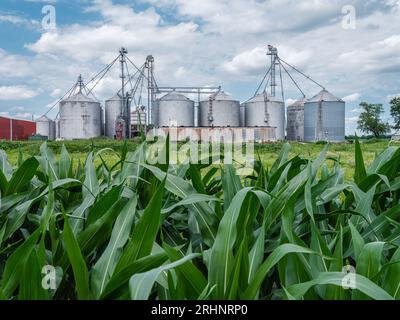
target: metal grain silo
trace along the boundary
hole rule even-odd
[[[304,141],[304,105],[306,101],[306,97],[298,100],[291,105],[287,109],[287,139],[290,141]]]
[[[200,127],[240,127],[240,102],[234,99],[229,95],[222,91],[209,97],[209,99],[200,102]]]
[[[245,105],[241,105],[240,108],[240,127],[244,127],[246,126],[245,115]]]
[[[269,97],[266,93],[262,93],[257,95],[245,103],[245,121],[247,127],[277,127],[276,136],[277,140],[285,140],[285,106],[284,102],[276,97]]]
[[[153,102],[151,114],[152,120],[151,118],[151,123],[155,128],[159,127],[159,99],[158,99]]]
[[[60,102],[60,118],[59,122],[60,128],[60,138],[64,140],[83,139],[88,139],[101,136],[101,107],[99,103],[91,99],[82,93],[80,92]]]
[[[105,135],[111,139],[115,139],[116,133],[116,123],[118,119],[122,114],[122,105],[121,98],[118,94],[113,97],[105,101]]]
[[[158,104],[158,115],[159,127],[194,127],[194,102],[183,95],[175,92],[171,92],[159,99]]]
[[[324,89],[319,93],[305,103],[304,110],[305,141],[310,142],[321,141],[340,142],[345,140],[345,102],[342,100],[336,97]]]
[[[36,132],[37,134],[48,138],[48,140],[55,140],[56,136],[56,125],[55,121],[52,120],[46,116],[42,116],[36,120]]]

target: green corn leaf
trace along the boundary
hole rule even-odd
[[[190,254],[179,260],[174,262],[143,273],[133,275],[129,281],[130,295],[132,300],[147,300],[151,293],[152,288],[157,279],[161,273],[175,268],[199,256],[199,254]]]
[[[82,300],[86,300],[90,299],[89,280],[88,270],[83,256],[81,250],[75,237],[69,224],[68,218],[65,215],[64,223],[63,240],[66,252],[68,256],[70,262],[72,266],[74,277],[75,289],[77,293],[78,299]]]

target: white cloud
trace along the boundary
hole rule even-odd
[[[0,100],[24,100],[33,98],[37,96],[38,92],[31,89],[25,86],[19,86],[21,85],[17,86],[1,86],[0,89]]]
[[[363,109],[361,108],[356,108],[349,111],[352,113],[359,113],[363,112]]]
[[[15,106],[11,108],[12,111],[16,111],[21,112],[25,110],[25,107],[21,106]]]
[[[33,115],[30,113],[17,113],[13,115],[13,117],[18,118],[28,119],[31,120]]]
[[[352,125],[357,124],[357,123],[359,119],[359,117],[357,116],[353,116],[355,117],[348,117],[345,119],[346,125]]]
[[[344,100],[346,102],[355,102],[360,100],[361,95],[358,93],[354,93],[352,94],[347,96],[341,99]]]
[[[386,102],[390,102],[392,99],[396,98],[400,98],[400,93],[396,94],[392,94],[387,96],[386,98]]]

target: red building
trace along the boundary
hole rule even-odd
[[[32,121],[8,118],[4,117],[0,117],[0,140],[11,140],[9,136],[12,136],[12,140],[26,140],[32,135],[36,133],[36,123]]]

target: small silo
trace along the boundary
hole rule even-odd
[[[200,102],[200,127],[240,127],[240,102],[236,100],[231,96],[222,91],[209,97],[209,99]]]
[[[304,141],[304,105],[306,101],[306,98],[303,98],[296,101],[287,108],[287,139],[290,141]]]
[[[175,92],[172,92],[167,94],[158,100],[158,117],[159,127],[194,127],[194,102],[183,95]]]
[[[305,141],[310,142],[321,141],[340,142],[345,140],[345,102],[324,89],[315,96],[307,101],[304,106],[304,119]]]
[[[277,127],[276,136],[277,140],[285,140],[285,105],[283,101],[276,97],[268,96],[265,92],[257,95],[245,103],[245,121],[247,127]]]
[[[105,101],[105,135],[111,139],[115,139],[116,135],[116,125],[117,121],[122,115],[122,105],[121,98],[118,94],[113,97]]]
[[[42,136],[47,137],[48,140],[55,140],[56,136],[56,125],[55,121],[52,120],[46,116],[42,116],[36,120],[36,132],[37,134]]]
[[[80,92],[60,102],[60,117],[59,121],[60,131],[60,138],[64,140],[85,139],[95,138],[101,136],[101,108],[100,103],[93,100],[81,92]]]

